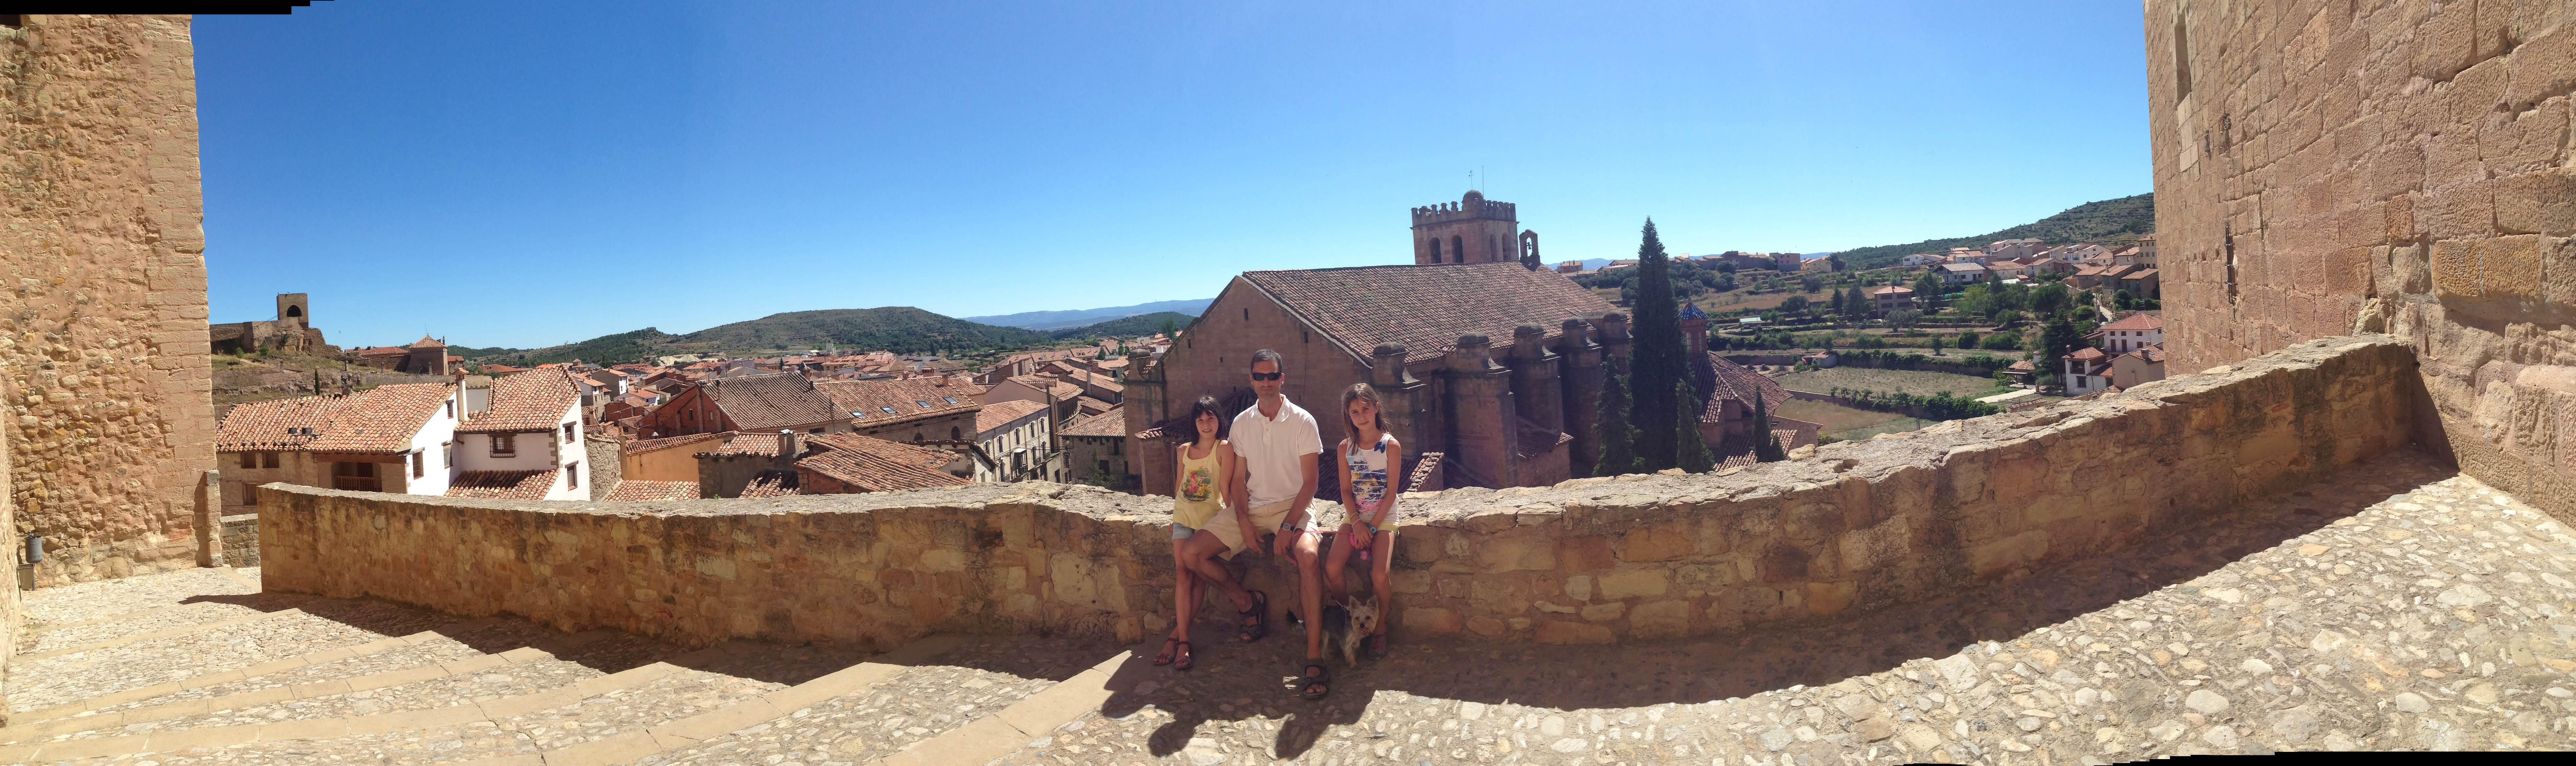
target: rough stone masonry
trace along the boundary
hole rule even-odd
[[[2576,92],[2576,4],[2558,0],[2148,0],[2144,5],[2158,227],[2167,296],[2168,341],[2177,369],[2194,370],[2269,352],[2302,340],[2365,331],[2396,333],[2418,349],[2432,418],[2422,425],[2428,445],[2446,447],[2463,471],[2568,520],[2576,520],[2576,296],[2576,170],[2571,163],[2571,92]]]

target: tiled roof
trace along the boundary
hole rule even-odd
[[[974,389],[952,383],[946,377],[922,377],[909,379],[889,379],[818,382],[814,386],[825,394],[836,418],[852,420],[861,425],[875,426],[977,410],[981,405]]]
[[[2017,361],[2006,369],[2021,371],[2035,371],[2035,365],[2029,360],[2024,360]]]
[[[306,446],[309,451],[402,453],[410,449],[410,441],[448,401],[450,393],[446,384],[421,383],[388,385],[351,395],[348,405],[333,415],[331,424]]]
[[[1408,349],[1408,362],[1445,356],[1462,334],[1483,334],[1500,346],[1510,344],[1514,328],[1530,323],[1554,335],[1565,318],[1596,319],[1617,309],[1598,295],[1549,270],[1531,270],[1514,261],[1477,264],[1381,266],[1306,270],[1244,272],[1242,278],[1357,354],[1365,355],[1382,343],[1401,343]]]
[[[836,413],[832,399],[800,374],[775,373],[738,376],[711,381],[704,385],[705,393],[733,422],[739,430],[769,432],[841,420],[847,417],[845,413]]]
[[[568,372],[559,367],[534,370],[498,379],[493,384],[487,411],[478,414],[455,429],[460,433],[477,433],[550,431],[559,427],[579,397],[578,389]]]
[[[809,455],[815,452],[831,450],[864,451],[895,462],[926,468],[942,469],[959,458],[959,453],[937,448],[920,446],[854,434],[806,435],[805,442]]]
[[[725,436],[721,434],[702,433],[680,436],[641,440],[630,443],[623,449],[623,454],[632,455],[658,451],[703,442],[710,442],[707,447],[716,447]]]
[[[425,334],[423,338],[408,346],[408,348],[445,348],[445,344],[441,341]]]
[[[2091,360],[2100,359],[2106,356],[2098,348],[2087,347],[2078,350],[2067,355],[2066,358],[2077,360]]]
[[[542,500],[554,486],[557,470],[537,471],[464,471],[450,482],[450,486],[444,495],[450,497],[513,500]]]
[[[1735,399],[1750,409],[1757,393],[1767,410],[1776,411],[1781,403],[1791,398],[1787,390],[1772,379],[1726,359],[1712,351],[1706,354],[1708,365],[1694,369],[1695,377],[1705,375],[1711,391],[1709,398],[1703,403],[1702,422],[1718,422],[1722,416],[1722,400]]]
[[[2140,312],[2130,314],[2110,323],[2100,326],[2101,330],[2140,331],[2149,330],[2161,330],[2164,324],[2157,315]]]
[[[883,491],[965,485],[969,480],[939,470],[889,458],[873,450],[853,449],[833,449],[801,459],[796,463],[799,468],[812,471],[865,491]]]
[[[1985,266],[1981,264],[1971,263],[1949,263],[1941,265],[1944,270],[1956,272],[1979,271],[1986,270]]]
[[[1051,392],[1056,400],[1068,400],[1080,397],[1084,392],[1080,386],[1060,380],[1052,376],[1043,374],[1011,377],[1007,379],[1041,392]]]
[[[607,501],[621,502],[667,500],[693,500],[699,498],[699,483],[692,481],[658,481],[628,480],[622,482],[603,499]]]
[[[2128,353],[2127,356],[2135,356],[2148,363],[2162,363],[2166,361],[2166,352],[2160,343],[2143,347]]]
[[[1106,412],[1114,406],[1104,401],[1088,396],[1083,396],[1076,399],[1077,413],[1096,414]]]
[[[360,356],[373,356],[384,357],[407,356],[409,351],[400,347],[373,347],[358,351]]]
[[[743,498],[771,498],[799,494],[794,481],[794,472],[772,470],[763,472],[749,482],[738,497]]]
[[[1914,292],[1911,288],[1901,287],[1890,286],[1873,289],[1869,294],[1874,296],[1881,295],[1909,295]]]
[[[744,432],[728,431],[721,434],[726,440],[722,446],[704,451],[722,455],[752,455],[775,456],[779,454],[777,433]]]
[[[978,413],[976,419],[977,431],[978,435],[1006,427],[1011,423],[1029,415],[1043,411],[1047,408],[1044,403],[1024,400],[1013,400],[986,406]]]
[[[335,396],[314,396],[246,403],[233,407],[220,424],[217,445],[218,452],[254,450],[299,450],[329,423],[329,418],[350,398]]]
[[[2142,280],[2147,278],[2154,277],[2157,273],[2157,269],[2149,268],[2136,271],[2125,275],[2120,278],[2123,280]]]
[[[525,371],[529,368],[522,368],[501,364],[486,364],[481,367],[485,374],[491,376],[501,376]]]
[[[1059,433],[1064,436],[1105,437],[1121,437],[1125,436],[1123,407],[1113,407],[1104,413],[1081,419]]]

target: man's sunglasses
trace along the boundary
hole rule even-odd
[[[1273,381],[1278,380],[1284,377],[1284,372],[1262,373],[1254,372],[1249,374],[1253,380],[1260,381]]]

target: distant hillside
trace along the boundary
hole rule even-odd
[[[1151,335],[1162,331],[1167,322],[1175,328],[1185,328],[1195,319],[1192,315],[1169,311],[1147,313],[1084,326],[1052,332],[1052,337],[1059,340],[1094,339],[1107,337],[1126,338]]]
[[[1000,326],[1040,330],[1058,330],[1076,328],[1119,318],[1158,312],[1174,312],[1193,318],[1202,313],[1214,299],[1202,299],[1162,301],[1127,306],[1076,310],[1024,312],[1004,315],[965,317],[964,321]]]
[[[1907,255],[1918,253],[1941,253],[1952,247],[1979,247],[2003,239],[2036,238],[2053,245],[2082,243],[2123,244],[2154,231],[2154,209],[2150,193],[2123,198],[2087,203],[2035,222],[1982,235],[1931,240],[1907,244],[1859,248],[1838,253],[1846,262],[1857,268],[1876,268],[1893,264]]]
[[[735,354],[820,348],[828,342],[850,350],[888,350],[902,355],[944,350],[954,355],[968,355],[982,351],[1025,348],[1050,342],[1046,334],[1013,327],[1000,327],[952,318],[911,307],[885,307],[869,309],[843,309],[782,313],[755,320],[722,325],[673,338],[675,345],[700,346]]]
[[[650,327],[640,330],[604,336],[572,344],[538,349],[452,349],[453,353],[472,361],[523,366],[580,360],[585,362],[609,364],[641,361],[668,351],[663,350],[668,341],[675,337]]]

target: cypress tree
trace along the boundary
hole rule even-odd
[[[1771,432],[1771,425],[1767,413],[1766,405],[1757,390],[1754,402],[1754,417],[1755,441],[1754,456],[1758,462],[1778,462],[1786,459],[1785,451],[1778,443],[1776,438]]]
[[[1592,476],[1612,476],[1641,472],[1635,449],[1637,430],[1629,420],[1631,403],[1627,388],[1627,376],[1614,369],[1607,371],[1599,402],[1596,441],[1600,448],[1599,463],[1592,472]]]
[[[1688,473],[1704,473],[1714,468],[1715,458],[1699,429],[1699,419],[1694,412],[1677,419],[1677,467]],[[1677,396],[1687,412],[1693,409],[1690,405],[1695,400],[1687,382],[1678,383]]]
[[[1638,294],[1634,309],[1630,391],[1635,398],[1631,422],[1640,432],[1633,448],[1643,473],[1677,466],[1677,447],[1671,422],[1679,416],[1680,406],[1673,394],[1686,371],[1685,348],[1678,322],[1677,308],[1669,275],[1669,260],[1650,217],[1643,226],[1638,265]]]

